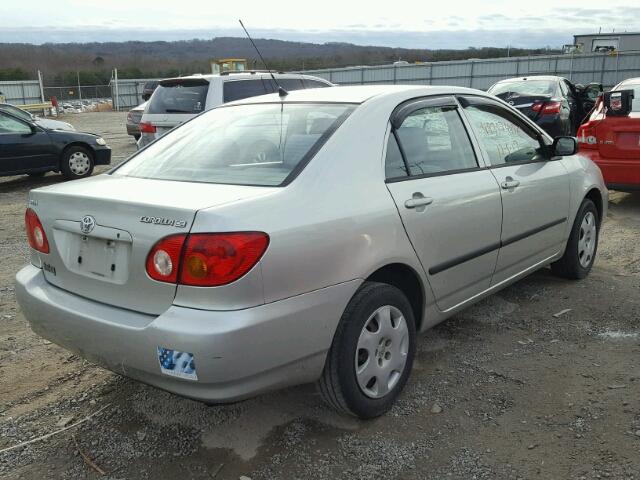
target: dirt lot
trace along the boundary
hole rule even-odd
[[[640,479],[640,195],[613,193],[595,268],[584,282],[563,281],[542,270],[428,332],[420,341],[416,364],[408,385],[397,406],[383,418],[367,422],[341,417],[326,409],[312,386],[297,387],[233,405],[210,407],[120,377],[92,365],[31,333],[14,299],[13,276],[26,261],[27,250],[22,227],[27,194],[31,188],[60,181],[59,175],[48,174],[43,180],[17,176],[0,180],[0,449],[58,430],[98,411],[98,415],[72,429],[20,449],[0,453],[0,478],[96,478],[101,475],[78,453],[78,449],[111,479],[139,478],[252,479],[290,478],[515,479]],[[94,113],[67,117],[80,129],[102,133],[113,148],[116,163],[136,148],[124,132],[124,114]],[[553,314],[572,309],[556,318]]]

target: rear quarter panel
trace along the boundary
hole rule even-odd
[[[408,240],[395,205],[384,183],[383,150],[388,119],[396,103],[381,102],[370,106],[366,104],[356,109],[292,183],[285,187],[274,187],[274,194],[257,199],[240,202],[201,211],[197,215],[191,231],[211,231],[213,225],[217,231],[258,230],[268,232],[271,243],[259,264],[263,280],[264,300],[268,303],[356,279],[364,279],[380,267],[390,263],[404,263],[423,275],[422,269]],[[430,291],[424,294],[430,302]],[[218,292],[212,292],[212,300]]]

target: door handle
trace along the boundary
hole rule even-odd
[[[421,197],[423,196],[418,197],[414,196],[413,198],[406,200],[404,204],[407,209],[411,209],[426,206],[433,202],[433,198],[427,197]]]
[[[501,184],[501,188],[507,190],[513,189],[519,186],[520,184],[519,180],[515,180],[511,177],[507,177]]]

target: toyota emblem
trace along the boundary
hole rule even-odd
[[[515,103],[514,101],[509,101],[508,103],[513,106]]]
[[[87,215],[82,218],[80,225],[80,228],[82,233],[87,234],[91,232],[94,228],[96,224],[95,218],[89,215]]]

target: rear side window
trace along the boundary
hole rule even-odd
[[[205,110],[207,95],[210,83],[203,79],[181,79],[161,82],[154,92],[149,102],[146,113],[153,114],[198,114]]]
[[[225,103],[233,101],[266,94],[269,93],[265,88],[265,83],[260,79],[255,79],[251,80],[237,80],[224,82],[223,89],[223,97]]]
[[[632,112],[640,112],[640,84],[626,84],[619,87],[618,90],[626,90],[630,89],[634,91],[634,97],[632,101]]]
[[[409,169],[409,173],[413,176],[469,169],[477,167],[477,162],[468,136],[455,106],[435,106],[422,108],[408,115],[396,132]]]
[[[244,185],[279,186],[288,182],[311,158],[314,154],[355,108],[353,104],[298,104],[265,103],[221,107],[211,110],[173,130],[144,149],[114,172],[119,174],[137,177],[180,181]]]

